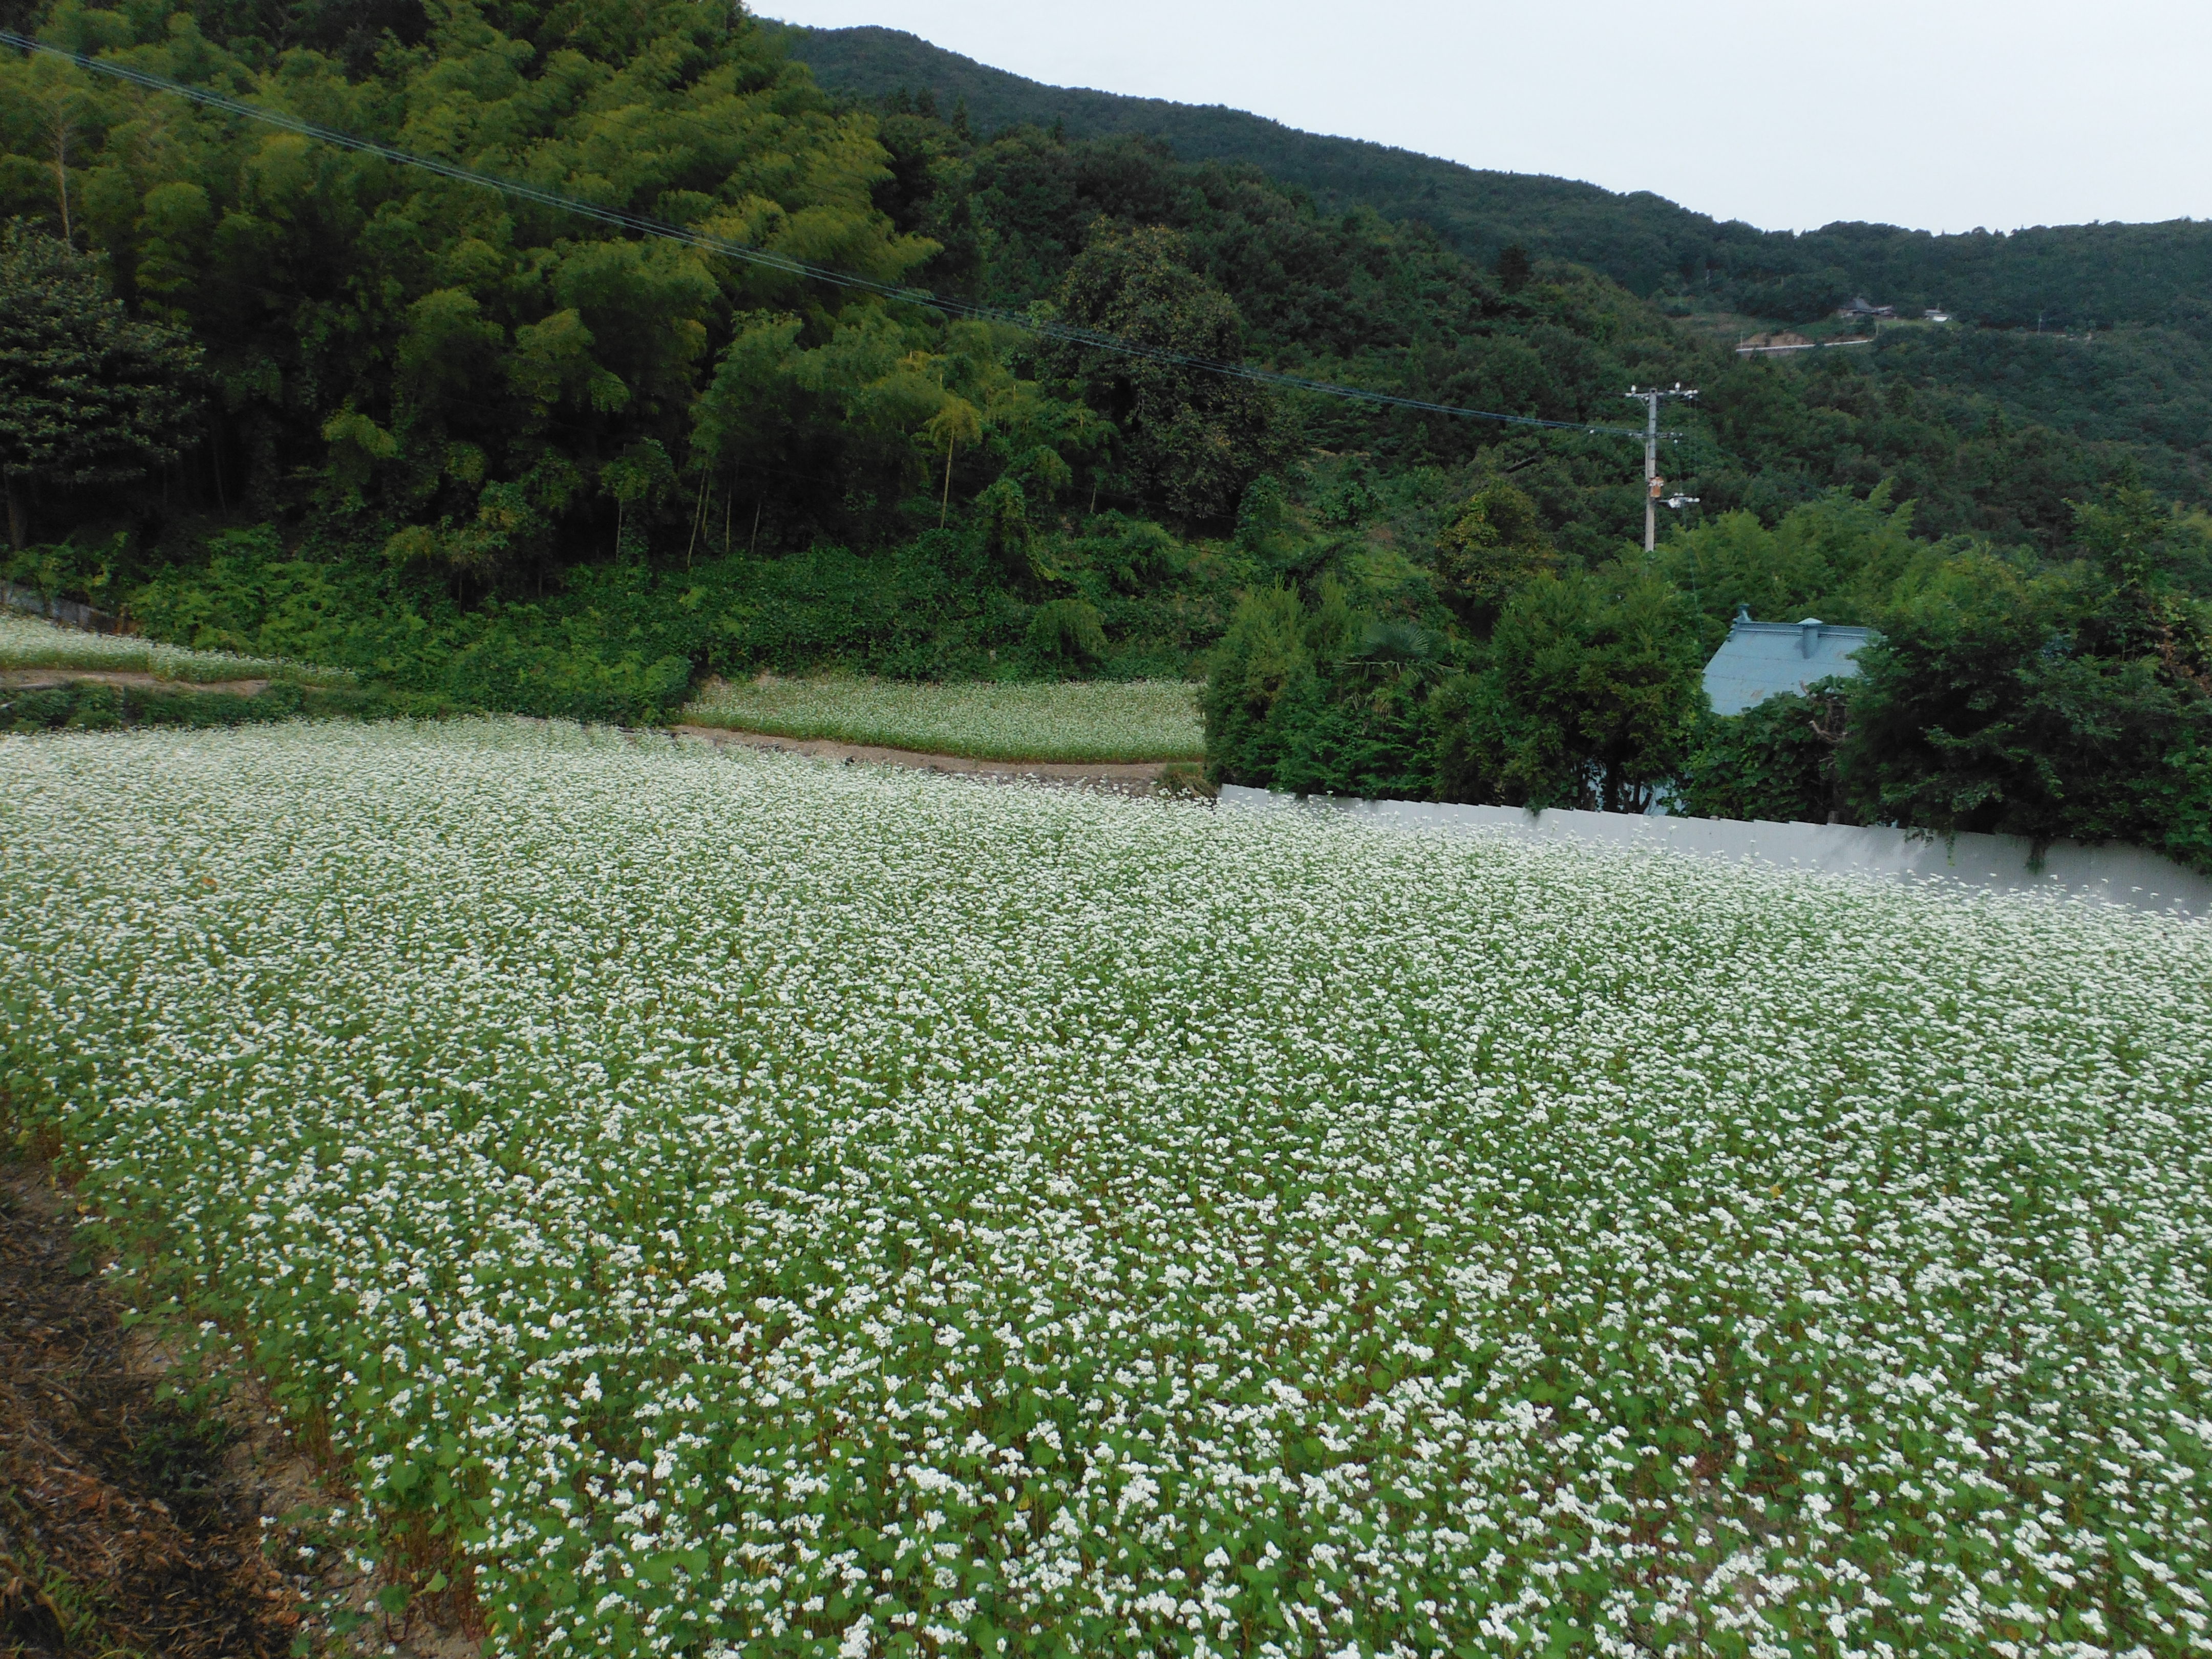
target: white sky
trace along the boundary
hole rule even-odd
[[[819,27],[872,23],[905,29],[979,61],[1050,83],[1246,109],[1310,131],[1369,138],[1481,167],[1583,179],[1618,191],[1648,189],[1698,210],[1771,228],[1808,228],[1844,218],[1951,230],[2085,222],[2212,218],[2212,0],[1932,0],[1869,6],[1784,0],[1463,0],[1455,4],[1412,0],[1119,0],[1110,4],[1025,0],[760,0],[763,14]]]

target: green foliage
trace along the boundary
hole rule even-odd
[[[0,556],[0,577],[46,595],[74,595],[99,609],[112,609],[118,599],[118,577],[130,565],[130,537],[126,532],[101,536],[96,532],[81,535],[74,533],[58,542],[30,544]]]
[[[1468,552],[1512,546],[1521,509],[1496,487],[1443,510],[1431,610],[1400,586],[1374,551],[1309,578],[1313,599],[1286,585],[1249,599],[1224,637],[1205,698],[1210,754],[1218,777],[1286,789],[1640,811],[1660,799],[1696,816],[1874,823],[2139,842],[2197,862],[2206,857],[2203,761],[2212,681],[2205,607],[2176,584],[2197,556],[2198,524],[2140,489],[2124,484],[2076,507],[2067,563],[1913,538],[1911,507],[1835,491],[1765,526],[1748,513],[1728,515],[1674,538],[1652,562],[1543,569],[1534,539],[1492,623],[1466,604]],[[1736,604],[1750,602],[1770,617],[1803,613],[1875,625],[1888,637],[1861,657],[1866,673],[1721,720],[1705,712],[1698,673]],[[1297,544],[1294,520],[1255,538]]]
[[[1846,682],[1826,681],[1801,695],[1778,694],[1733,717],[1705,716],[1682,773],[1674,809],[1688,817],[1788,823],[1856,822],[1844,798],[1836,751],[1847,730]]]
[[[358,670],[392,690],[447,705],[623,721],[651,721],[682,699],[692,675],[690,658],[667,648],[668,636],[635,615],[647,582],[635,573],[611,570],[597,581],[579,583],[568,605],[556,608],[516,603],[463,610],[441,593],[410,587],[398,572],[288,556],[272,535],[238,533],[219,538],[204,568],[172,572],[140,592],[136,608],[150,632],[198,648],[308,660]]]
[[[2212,854],[2212,647],[2203,607],[2175,608],[2076,569],[2033,573],[1984,555],[1953,560],[1932,583],[1886,614],[1882,641],[1862,654],[1863,679],[1851,696],[1851,728],[1842,757],[1844,785],[1861,814],[1948,832],[1971,830],[2021,835],[2036,840],[2125,841],[2166,851],[2204,867]]]
[[[1890,486],[1884,482],[1863,499],[1839,489],[1793,508],[1771,526],[1744,509],[1722,514],[1668,538],[1658,550],[1657,567],[1688,599],[1701,619],[1704,643],[1716,647],[1740,606],[1764,621],[1816,616],[1825,622],[1850,625],[1870,624],[1895,592],[1924,576],[1945,556],[1943,549],[1912,537],[1913,502],[1892,505]]]
[[[961,99],[981,131],[1024,125],[1085,141],[1145,134],[1188,159],[1259,168],[1308,195],[1332,216],[1357,207],[1426,227],[1465,257],[1498,261],[1509,249],[1591,266],[1641,295],[1676,295],[1786,319],[1817,316],[1856,292],[1905,307],[1944,305],[1993,328],[2072,327],[2118,321],[2177,322],[2206,338],[2208,275],[2212,273],[2212,225],[2186,219],[2161,224],[2104,224],[1940,234],[1872,224],[1837,223],[1808,234],[1763,231],[1690,211],[1646,191],[1625,195],[1557,178],[1476,169],[1369,142],[1307,133],[1243,112],[1043,85],[980,64],[892,28],[790,30],[788,49],[828,86],[860,99],[905,101],[925,90],[944,108]]]
[[[1499,252],[1494,269],[1501,285],[1509,293],[1518,293],[1534,276],[1534,266],[1527,249],[1516,242],[1508,245]]]
[[[1296,793],[1382,797],[1428,793],[1427,690],[1434,671],[1426,639],[1417,628],[1387,622],[1361,607],[1334,579],[1324,579],[1311,605],[1292,587],[1279,586],[1252,593],[1241,603],[1212,658],[1200,702],[1211,781],[1273,786]]]
[[[2132,480],[2123,480],[2105,500],[2075,503],[2076,542],[2081,553],[2114,588],[2139,590],[2168,586],[2195,586],[2201,596],[2212,598],[2212,591],[2198,586],[2212,550],[2212,529],[2201,515],[2185,514]]]
[[[1468,714],[1446,763],[1446,775],[1455,791],[1525,805],[1643,811],[1686,760],[1703,702],[1698,676],[1704,664],[1676,592],[1652,570],[1619,565],[1537,578],[1516,592],[1498,621],[1488,669],[1462,692]]]
[[[1296,718],[1319,701],[1314,646],[1327,647],[1340,627],[1318,628],[1294,589],[1279,585],[1243,599],[1212,658],[1200,705],[1211,779],[1234,783],[1268,784],[1274,779],[1288,750]]]
[[[27,543],[27,486],[34,482],[62,486],[112,483],[133,477],[179,453],[197,405],[192,389],[201,362],[198,348],[171,329],[130,318],[101,286],[97,262],[65,243],[12,220],[0,227],[0,471],[8,500],[11,547],[20,551]]]
[[[1951,326],[1892,326],[1882,329],[1869,365],[1882,380],[1938,401],[1966,391],[1998,408],[2014,425],[2046,427],[2096,443],[2125,447],[2146,477],[2162,492],[2203,500],[2212,480],[2212,329],[2136,323],[2112,326],[2107,319],[2087,332]]]
[[[1039,658],[1070,666],[1096,662],[1106,655],[1108,647],[1098,611],[1083,599],[1068,599],[1050,601],[1034,611],[1026,635],[1029,647]]]
[[[266,531],[217,537],[204,565],[176,567],[138,592],[135,612],[149,632],[204,649],[286,657],[352,669],[382,684],[461,706],[646,723],[673,713],[698,675],[803,674],[832,665],[915,679],[1002,678],[1078,673],[1131,678],[1180,674],[1227,615],[1231,572],[1208,566],[1184,568],[1190,555],[1156,525],[1108,514],[1092,526],[1096,533],[1058,543],[1077,592],[1030,603],[990,580],[977,529],[928,533],[890,553],[868,556],[828,545],[779,559],[702,558],[690,569],[602,565],[570,571],[563,591],[540,600],[495,599],[465,605],[407,565],[292,556]],[[1183,570],[1179,591],[1169,598],[1117,586],[1117,574],[1171,567]]]
[[[702,379],[746,319],[802,306],[817,349],[832,351],[849,326],[872,339],[879,306],[805,295],[792,279],[547,212],[206,110],[168,105],[49,62],[0,64],[0,147],[27,162],[43,109],[60,90],[76,100],[79,218],[129,300],[195,332],[224,394],[194,488],[298,507],[301,481],[321,479],[321,504],[364,542],[421,526],[394,555],[454,569],[477,584],[505,574],[534,583],[545,559],[571,560],[684,515],[701,493],[678,484]],[[170,19],[160,8],[92,13],[61,5],[51,29],[169,76],[221,84],[275,107],[495,173],[517,170],[574,194],[896,280],[932,250],[894,230],[868,200],[882,164],[865,118],[836,112],[742,16],[676,0],[647,0],[621,28],[601,29],[574,11],[491,3],[439,9],[412,48],[348,65],[314,48],[330,31],[222,7]],[[0,168],[0,210],[54,219],[58,201],[33,170]],[[800,518],[836,520],[872,509],[819,489],[799,494]],[[895,495],[907,460],[896,442],[889,463]]]
[[[70,680],[55,685],[0,690],[0,732],[28,732],[54,730],[105,731],[141,726],[212,729],[299,719],[417,717],[449,712],[449,707],[435,700],[378,690],[313,687],[280,681],[251,695],[113,684],[89,680]]]
[[[1028,499],[1018,481],[1009,476],[996,480],[978,495],[975,504],[976,526],[985,552],[1012,586],[1046,574],[1036,562],[1036,536],[1030,520]]]
[[[1117,130],[942,118],[915,100],[841,106],[783,56],[784,34],[722,9],[654,0],[613,14],[488,1],[344,24],[319,0],[94,11],[59,0],[44,19],[54,39],[231,89],[289,112],[814,261],[1054,313],[1162,349],[1165,362],[1060,345],[648,241],[195,108],[172,108],[51,61],[0,63],[0,206],[95,247],[127,314],[196,337],[216,390],[197,443],[155,480],[39,498],[70,531],[21,576],[131,613],[157,636],[343,665],[396,692],[449,703],[632,721],[666,718],[704,676],[842,668],[897,678],[1184,677],[1218,644],[1207,711],[1219,775],[1283,787],[1635,807],[1667,784],[1728,807],[1978,822],[2027,786],[1944,782],[1923,732],[1972,724],[1855,725],[1831,775],[1781,710],[1731,727],[1698,724],[1694,671],[1737,606],[1853,623],[1906,614],[1970,554],[2068,584],[2066,716],[1990,724],[1990,754],[1942,763],[1986,782],[2004,754],[2075,745],[2071,800],[2096,793],[2090,732],[2185,731],[2202,660],[2196,603],[2212,586],[2187,351],[2167,381],[2148,374],[2153,338],[2196,339],[2188,319],[2146,319],[2104,356],[2049,355],[2059,428],[2027,419],[2026,345],[1970,349],[1965,332],[1902,328],[1873,352],[1749,363],[1681,322],[1686,270],[1712,298],[1801,307],[1863,270],[1931,269],[1966,248],[1835,229],[1784,246],[1724,227],[1668,269],[1601,233],[1604,193],[1528,180],[1506,216],[1441,197],[1425,222],[1374,175],[1353,192]],[[1701,501],[1650,567],[1620,562],[1643,516],[1633,447],[1606,434],[1516,428],[1262,388],[1195,367],[1227,356],[1425,399],[1589,425],[1620,421],[1622,386],[1681,379],[1705,388],[1665,467]],[[1974,243],[1989,283],[2066,240]],[[1957,641],[1922,653],[1893,700],[1929,699]],[[2030,627],[1990,647],[2020,684],[2064,678],[2022,665]],[[2184,763],[2121,742],[2133,788]],[[2118,387],[2143,418],[2093,423],[2082,411]],[[2178,830],[2171,799],[2112,819]],[[1666,303],[1559,257],[1579,236],[1588,257]],[[67,166],[51,166],[55,112],[74,124]]]
[[[1794,592],[1854,592],[1882,635],[1859,656],[1861,676],[1815,687],[1808,697],[1776,697],[1735,719],[1711,721],[1683,775],[1681,806],[1691,814],[1902,823],[1942,832],[1988,831],[2049,840],[2122,841],[2152,848],[2202,868],[2212,862],[2212,612],[2176,585],[2197,556],[2197,526],[2138,488],[2125,485],[2076,507],[2076,561],[2045,566],[1976,549],[1884,549],[1886,533],[1860,538],[1871,556],[1826,563],[1790,558],[1779,574],[1802,581]],[[1863,574],[1903,569],[1884,599]]]
[[[1110,419],[1129,443],[1132,471],[1141,489],[1187,521],[1219,526],[1230,520],[1248,485],[1283,454],[1284,437],[1273,402],[1263,388],[1179,362],[1137,357],[1077,347],[1056,347],[1043,355],[1060,374],[1085,383],[1087,400]],[[1121,231],[1102,221],[1058,286],[1055,306],[1061,318],[1083,328],[1138,342],[1182,358],[1235,362],[1246,356],[1243,322],[1230,299],[1190,266],[1188,252],[1174,234],[1156,228]]]
[[[1479,634],[1486,634],[1510,593],[1554,562],[1554,552],[1534,505],[1525,494],[1509,484],[1495,482],[1472,496],[1439,539],[1437,568],[1438,592],[1462,622]]]

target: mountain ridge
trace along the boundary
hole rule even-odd
[[[788,56],[806,65],[828,91],[863,102],[930,94],[940,108],[964,102],[969,120],[984,131],[1024,125],[1061,128],[1072,138],[1158,138],[1185,160],[1253,165],[1304,190],[1324,209],[1369,206],[1389,217],[1423,222],[1456,251],[1488,264],[1510,245],[1593,267],[1640,295],[1784,321],[1809,320],[1862,291],[1879,303],[1915,307],[1940,305],[1990,327],[2092,328],[2132,322],[2175,327],[2212,340],[2212,221],[2178,220],[2138,225],[2110,223],[1945,234],[1844,221],[1809,232],[1770,231],[1699,213],[1651,191],[1620,192],[1551,175],[1481,169],[1369,140],[1313,133],[1224,105],[1195,105],[1045,84],[978,62],[902,31],[872,26],[831,30],[778,24]]]

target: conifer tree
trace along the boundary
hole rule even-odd
[[[128,480],[180,453],[198,408],[194,387],[202,360],[198,346],[174,330],[131,319],[102,286],[97,260],[17,221],[0,228],[0,474],[4,474],[11,544],[20,551],[28,537],[27,486],[33,482],[71,485]]]

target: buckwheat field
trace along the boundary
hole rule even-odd
[[[0,1080],[18,1123],[58,1138],[149,1295],[174,1292],[239,1337],[389,1537],[458,1540],[499,1652],[533,1654],[1632,1655],[2177,1655],[2212,1651],[2207,1384],[2212,1382],[2212,936],[2203,925],[2045,899],[1992,899],[879,771],[574,731],[491,724],[0,739]]]
[[[684,721],[802,738],[822,738],[1008,761],[1107,763],[1203,759],[1206,752],[1194,684],[1173,681],[920,684],[858,678],[717,682],[682,712]]]

